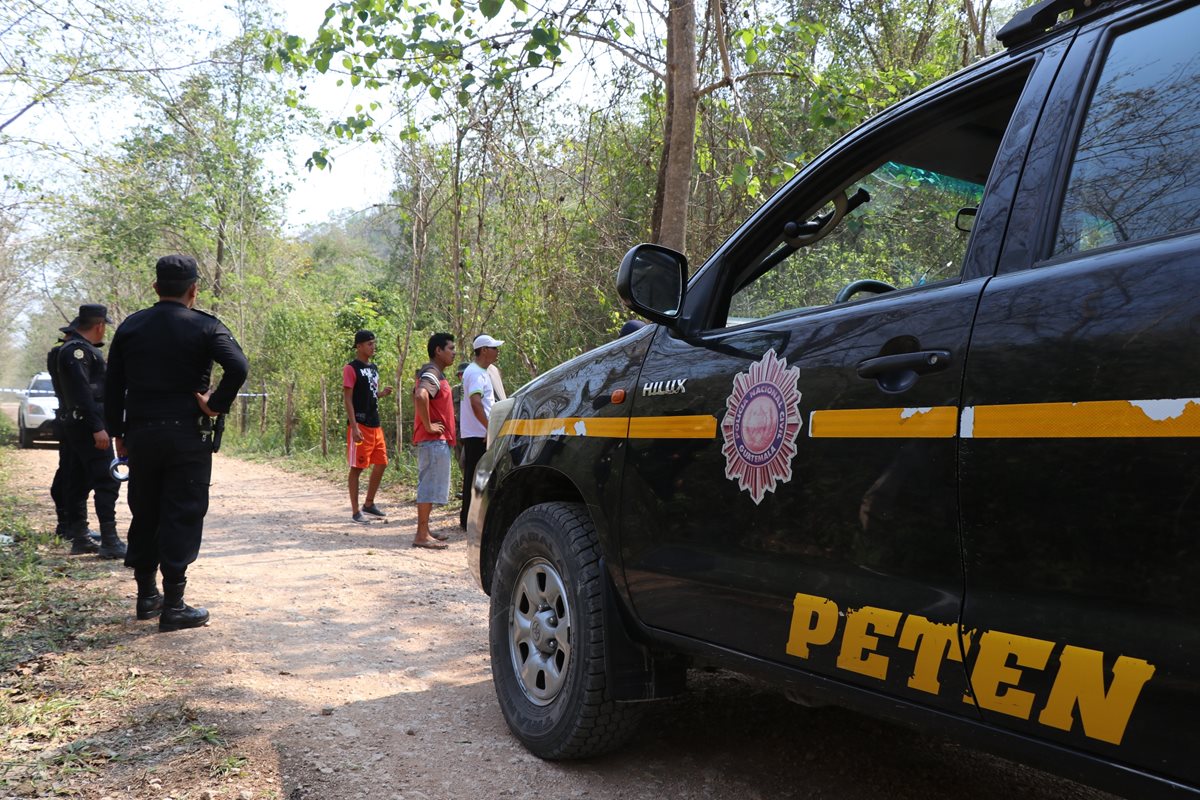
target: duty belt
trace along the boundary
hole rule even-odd
[[[126,423],[129,431],[147,428],[177,428],[186,430],[194,426],[203,441],[210,442],[214,453],[219,450],[224,428],[224,415],[220,415],[214,420],[203,413],[195,416],[182,417],[137,419]]]
[[[200,414],[194,416],[158,418],[145,418],[130,420],[127,424],[127,429],[132,430],[154,427],[164,427],[189,428],[194,426],[199,431],[213,431],[213,420],[206,415]]]

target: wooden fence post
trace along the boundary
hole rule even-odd
[[[268,402],[267,385],[265,379],[261,381],[262,391],[260,413],[260,435],[265,435],[267,424]]]
[[[397,364],[395,393],[396,401],[395,424],[394,452],[398,458],[403,451],[404,436],[403,425],[403,392],[406,385],[403,374],[406,356],[405,346],[398,335],[396,341],[398,359]]]
[[[328,458],[328,402],[326,377],[322,373],[321,382],[321,406],[322,410],[321,427],[321,445],[323,458]]]
[[[285,413],[285,454],[291,456],[291,442],[293,433],[294,421],[294,393],[295,383],[294,380],[288,385]]]

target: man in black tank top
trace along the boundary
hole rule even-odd
[[[387,465],[386,444],[378,411],[378,398],[389,396],[393,390],[390,386],[380,389],[378,367],[371,361],[376,349],[376,337],[370,330],[359,330],[355,336],[354,344],[356,357],[343,367],[343,398],[348,420],[347,436],[348,486],[352,511],[352,521],[359,523],[368,523],[368,515],[382,519],[386,514],[375,505],[375,496]],[[365,501],[360,511],[359,502],[359,477],[367,465],[371,466]]]

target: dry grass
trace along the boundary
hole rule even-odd
[[[193,699],[188,682],[175,677],[169,664],[146,662],[145,649],[134,646],[141,637],[157,635],[152,623],[133,624],[126,575],[120,564],[88,557],[70,557],[45,527],[53,515],[17,490],[4,453],[13,446],[11,430],[0,430],[0,533],[13,541],[0,547],[0,797],[147,798],[181,800],[280,797],[276,753],[258,738],[242,735],[218,711],[206,711],[205,699]]]

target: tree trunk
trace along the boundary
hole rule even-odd
[[[420,295],[420,282],[421,272],[428,248],[428,233],[431,211],[431,199],[425,183],[426,176],[421,164],[419,149],[413,148],[411,173],[412,177],[412,270],[409,305],[403,338],[396,341],[398,351],[396,385],[397,407],[395,445],[395,453],[400,454],[403,440],[402,390],[410,384],[407,375],[407,362]]]
[[[212,310],[214,314],[218,311],[223,293],[223,282],[227,248],[226,235],[228,213],[224,203],[218,203],[218,220],[215,263],[211,290],[213,297]]]
[[[666,94],[667,108],[664,130],[664,151],[660,162],[655,207],[653,239],[657,243],[681,252],[685,252],[690,185],[694,158],[697,108],[696,77],[696,22],[694,0],[671,0],[668,15]]]
[[[461,341],[463,334],[463,318],[464,314],[463,297],[462,227],[463,208],[462,173],[462,154],[463,144],[467,131],[459,127],[456,137],[452,168],[452,199],[451,253],[453,268],[454,317],[452,321],[456,337]]]

